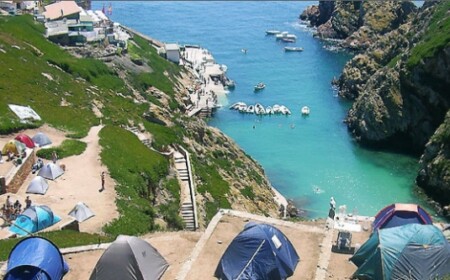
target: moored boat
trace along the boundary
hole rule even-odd
[[[255,106],[255,114],[259,115],[263,115],[267,113],[266,112],[264,106],[259,103],[256,103]]]
[[[286,106],[282,105],[281,107],[280,105],[280,112],[284,115],[290,115],[291,113],[291,112]]]
[[[296,40],[297,38],[297,36],[293,34],[290,34],[286,31],[280,33],[275,35],[277,40],[280,40],[284,38],[288,39],[292,39]]]
[[[307,106],[303,106],[301,109],[302,116],[303,115],[309,115],[310,113],[310,108]]]
[[[295,43],[296,41],[296,39],[290,38],[281,38],[282,41],[288,43]]]
[[[281,31],[277,30],[266,30],[265,33],[266,31],[266,35],[275,35],[281,33]]]
[[[243,102],[237,102],[233,104],[228,108],[230,109],[234,109],[236,110],[243,105],[245,106],[247,105]]]
[[[254,87],[254,91],[257,92],[264,89],[265,88],[265,84],[261,82],[259,83]]]
[[[255,111],[254,105],[249,105],[246,110],[247,113],[254,113]]]
[[[303,50],[303,48],[299,47],[284,47],[285,52],[302,52]]]

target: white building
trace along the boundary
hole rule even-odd
[[[175,62],[173,63],[179,64],[180,58],[180,49],[178,45],[179,44],[165,44],[164,47],[166,54],[166,58],[170,61]]]

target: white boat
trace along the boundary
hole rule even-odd
[[[265,88],[265,84],[261,82],[259,83],[255,86],[254,87],[254,91],[257,92],[264,89]]]
[[[309,115],[310,113],[310,108],[307,106],[303,106],[301,109],[302,116],[303,115]]]
[[[255,114],[262,115],[266,114],[266,112],[264,106],[259,103],[256,103],[255,106]]]
[[[270,115],[274,113],[272,107],[270,106],[269,105],[266,109],[266,114],[269,114]]]
[[[237,109],[239,112],[244,113],[247,111],[247,105],[243,104],[239,105]]]
[[[266,30],[265,33],[266,31],[266,35],[275,35],[281,33],[281,31],[275,30]]]
[[[284,38],[291,39],[297,40],[297,36],[293,34],[290,34],[286,31],[280,33],[275,35],[277,40],[280,40]]]
[[[254,113],[255,111],[254,105],[249,105],[246,110],[247,113]]]
[[[291,112],[286,106],[282,105],[281,107],[280,105],[280,112],[284,115],[290,115],[291,113]]]
[[[276,104],[275,105],[274,104],[272,108],[273,112],[273,113],[277,114],[281,112],[280,109],[281,108],[280,105]]]
[[[247,105],[243,102],[237,102],[233,104],[228,108],[231,109],[237,110],[240,106],[245,105],[245,106]]]
[[[296,41],[296,39],[290,38],[281,38],[282,41],[288,43],[295,43]]]
[[[284,47],[285,52],[302,52],[303,50],[303,48],[299,47]]]

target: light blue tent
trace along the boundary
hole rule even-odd
[[[50,241],[41,237],[32,236],[24,239],[17,243],[10,253],[7,264],[7,271],[4,280],[22,280],[26,279],[35,280],[60,280],[67,273],[69,269],[67,264],[64,260],[58,248]]]
[[[24,212],[18,216],[13,224],[9,229],[12,232],[18,235],[23,236],[33,233],[46,228],[60,221],[61,220],[58,216],[54,215],[52,211],[48,206],[43,205],[41,206],[32,206],[24,210]]]
[[[252,279],[282,280],[292,276],[300,258],[291,243],[281,231],[270,225],[264,224],[248,223],[240,234],[236,236],[225,252],[220,261],[214,275],[216,277],[223,280]]]
[[[433,225],[423,225],[415,223],[397,227],[389,228],[375,231],[371,236],[358,250],[350,259],[358,268],[352,277],[362,279],[428,279],[442,279],[445,275],[450,274],[450,245],[445,238],[443,234],[438,228]]]

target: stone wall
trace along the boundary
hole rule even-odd
[[[27,149],[27,156],[24,160],[22,164],[18,166],[13,168],[11,176],[7,178],[6,185],[6,192],[14,193],[18,193],[17,192],[24,182],[30,173],[31,173],[32,167],[35,161],[35,151],[33,150]]]

